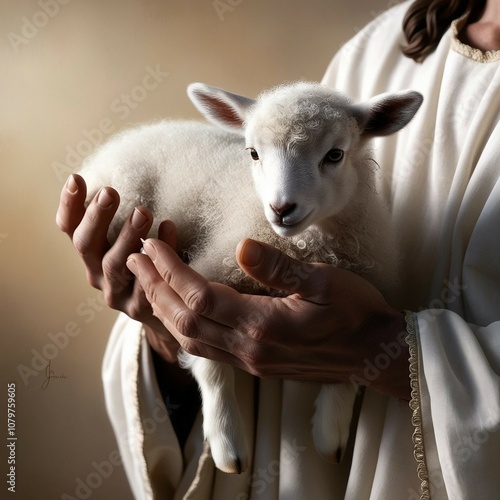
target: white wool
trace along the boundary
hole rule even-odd
[[[300,83],[293,86],[282,86],[262,94],[252,114],[253,123],[265,122],[259,133],[271,134],[293,148],[330,120],[330,130],[340,121],[340,133],[346,134],[345,123],[352,139],[351,167],[359,172],[355,195],[341,214],[327,223],[327,229],[312,224],[302,234],[283,239],[273,231],[263,213],[262,205],[253,187],[251,171],[255,167],[245,147],[245,140],[239,133],[232,134],[206,123],[167,120],[141,126],[119,133],[86,160],[80,172],[88,184],[88,201],[103,186],[110,185],[120,193],[121,203],[110,232],[110,239],[114,240],[120,227],[136,206],[147,206],[155,216],[155,223],[149,235],[155,236],[160,220],[171,219],[176,223],[179,235],[179,251],[188,255],[191,265],[211,280],[224,282],[242,290],[250,291],[257,288],[236,269],[235,250],[239,241],[246,237],[268,242],[296,258],[309,262],[323,262],[357,271],[384,289],[390,289],[395,281],[395,268],[386,264],[396,262],[396,243],[389,226],[390,216],[385,204],[376,194],[376,166],[364,144],[359,150],[359,131],[348,116],[345,106],[351,103],[349,99],[316,84]],[[381,279],[377,275],[382,268],[391,274]]]

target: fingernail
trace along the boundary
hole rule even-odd
[[[175,233],[175,226],[173,222],[168,220],[165,220],[160,224],[159,229],[159,237],[164,241],[170,241],[173,237]]]
[[[105,188],[102,188],[100,192],[99,193],[97,201],[99,205],[103,208],[109,208],[113,202],[113,199]]]
[[[136,229],[142,229],[148,220],[146,216],[136,208],[135,208],[132,215],[131,221],[131,225]]]
[[[66,183],[66,189],[69,193],[74,194],[76,194],[78,190],[78,186],[73,175],[70,175]]]
[[[131,257],[127,259],[126,264],[128,268],[134,275],[138,276],[138,267],[136,261],[132,258]]]
[[[247,240],[244,244],[242,251],[241,258],[242,263],[249,267],[253,267],[257,266],[260,262],[262,253],[262,246],[258,243],[252,240]]]
[[[146,240],[143,245],[143,247],[146,253],[153,262],[155,262],[157,254],[156,248],[154,246],[149,240]]]

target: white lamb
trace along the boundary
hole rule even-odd
[[[156,234],[157,222],[169,218],[177,224],[180,249],[194,268],[211,281],[221,282],[247,293],[273,293],[245,276],[236,264],[234,257],[237,242],[248,237],[266,242],[305,262],[321,262],[349,269],[364,276],[383,292],[390,293],[397,281],[398,246],[391,225],[390,212],[376,189],[376,166],[367,147],[370,138],[395,133],[411,120],[422,102],[422,95],[412,91],[381,95],[363,103],[355,103],[345,96],[318,84],[301,82],[274,88],[254,100],[201,84],[192,84],[187,91],[195,106],[213,125],[194,122],[164,121],[135,128],[117,135],[84,162],[81,173],[88,183],[89,201],[103,185],[113,186],[121,194],[121,205],[109,236],[112,240],[135,206],[144,205],[153,211],[157,221],[150,234]],[[198,381],[203,401],[204,433],[216,465],[222,471],[233,473],[245,470],[249,459],[234,387],[233,367],[183,353],[180,358]],[[353,384],[323,385],[316,402],[316,411],[313,421],[313,434],[317,451],[333,461],[339,461],[346,446],[356,389]]]

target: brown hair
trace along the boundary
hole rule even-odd
[[[474,21],[479,18],[485,6],[486,0],[417,0],[412,3],[407,12],[403,21],[403,31],[405,35],[407,43],[402,48],[403,53],[408,57],[413,59],[418,62],[422,61],[431,53],[435,50],[444,33],[447,31],[452,21],[462,16],[467,12],[470,12],[469,21]]]

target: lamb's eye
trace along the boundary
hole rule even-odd
[[[340,149],[331,149],[326,155],[325,157],[325,161],[333,163],[337,163],[341,161],[343,159],[344,155],[344,151]]]
[[[252,148],[250,148],[250,153],[253,160],[255,161],[259,160],[259,156],[256,150]]]

